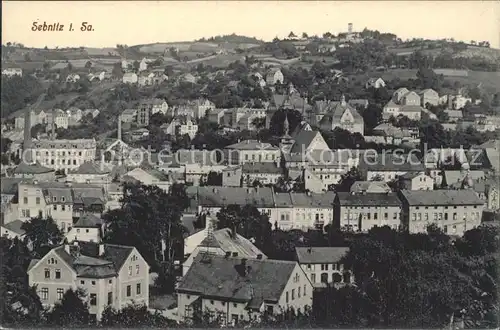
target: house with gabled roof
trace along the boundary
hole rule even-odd
[[[345,268],[341,260],[349,251],[349,247],[295,247],[296,259],[308,277],[314,287],[318,288],[325,287],[329,284],[339,285],[340,284],[349,284],[354,283],[353,272]]]
[[[215,224],[215,220],[208,216],[205,221],[207,221],[205,229],[187,237],[185,241],[185,248],[184,253],[187,258],[183,264],[183,270],[182,274],[185,275],[188,271],[196,257],[200,253],[206,252],[222,256],[229,254],[230,256],[251,259],[265,259],[268,257],[261,251],[248,239],[240,235],[233,228],[225,228],[216,230]]]
[[[195,259],[189,270],[178,285],[177,291],[178,314],[181,320],[188,321],[204,312],[208,311],[212,321],[219,322],[223,324],[237,324],[241,321],[259,320],[264,311],[270,315],[282,314],[293,308],[294,311],[303,312],[312,307],[312,294],[313,288],[308,278],[297,262],[265,259],[251,259],[228,256],[220,256],[207,253],[200,253]]]
[[[385,83],[383,79],[379,77],[378,78],[374,77],[370,78],[369,78],[365,85],[366,90],[367,89],[369,88],[373,88],[377,89],[383,87],[385,87]]]
[[[104,223],[101,217],[91,213],[83,213],[80,217],[74,224],[65,236],[68,242],[79,241],[100,243],[104,233]]]
[[[331,111],[324,115],[322,119],[320,120],[319,125],[322,129],[329,130],[333,130],[337,127],[348,131],[352,133],[358,133],[364,136],[364,122],[363,118],[354,107],[345,102],[344,96],[342,96],[341,102],[334,107]]]
[[[17,178],[32,179],[42,181],[55,181],[55,170],[51,168],[46,167],[42,165],[38,162],[32,164],[28,164],[22,161],[13,171],[13,177]]]
[[[284,78],[283,74],[279,68],[271,68],[267,73],[265,78],[266,82],[267,85],[272,86],[278,84],[283,84],[284,82]]]
[[[85,299],[88,304],[91,317],[96,321],[100,319],[103,311],[108,305],[118,310],[132,303],[149,305],[149,266],[135,247],[129,246],[74,241],[70,244],[65,244],[55,247],[40,259],[33,259],[30,263],[28,268],[29,286],[36,285],[38,295],[43,306],[50,307],[61,300],[65,292],[69,289],[75,290],[81,288],[87,293]]]

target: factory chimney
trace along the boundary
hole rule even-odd
[[[118,126],[117,135],[117,139],[121,141],[122,137],[121,138],[122,132],[122,127],[121,129],[122,123],[122,119],[120,114],[118,117]]]
[[[353,31],[353,23],[348,23],[348,32],[350,35]]]
[[[56,111],[54,108],[52,111],[52,116],[51,131],[51,135],[50,139],[53,140],[55,139],[55,121]]]
[[[32,152],[31,147],[32,143],[31,130],[31,107],[27,107],[25,111],[24,126],[24,132],[23,151],[22,160],[24,160],[27,164],[31,164],[32,160]]]

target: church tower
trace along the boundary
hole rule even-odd
[[[283,154],[284,153],[289,154],[292,147],[295,141],[293,139],[290,135],[289,132],[290,132],[290,128],[288,119],[288,115],[286,113],[285,119],[283,124],[284,132],[281,138],[280,144],[280,148]]]

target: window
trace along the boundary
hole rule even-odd
[[[321,270],[323,271],[328,270],[328,264],[321,264]]]
[[[112,279],[111,279],[107,282],[110,284],[112,284]]]
[[[53,210],[57,210],[57,206],[55,203],[53,206]]]
[[[374,213],[374,220],[377,220],[378,218],[378,213]]]
[[[80,233],[80,229],[75,230],[78,232],[76,233]]]
[[[83,281],[82,279],[80,282],[81,285],[84,285],[85,283],[84,279]]]
[[[131,295],[131,287],[129,284],[126,289],[126,293],[127,297],[130,297]]]
[[[311,274],[311,281],[312,283],[316,283],[316,274]]]
[[[301,296],[301,287],[298,287],[298,298],[302,297]]]
[[[97,303],[97,295],[93,293],[91,294],[90,295],[90,305],[95,306]]]
[[[138,265],[136,265],[136,274],[139,274],[140,268],[140,266]]]
[[[57,288],[57,298],[58,300],[62,300],[64,293],[64,289],[62,288]]]
[[[448,213],[445,213],[444,216],[444,220],[448,220]]]
[[[23,198],[24,204],[28,204],[28,198],[26,197]]]
[[[295,289],[292,289],[291,298],[293,301],[295,298]]]
[[[286,292],[286,303],[290,302],[289,301],[289,292]]]
[[[56,279],[60,279],[61,277],[61,271],[60,269],[56,269],[55,272],[55,277]]]
[[[136,285],[136,294],[139,295],[141,294],[141,285],[142,284],[138,283]]]
[[[41,296],[42,300],[48,300],[49,289],[47,288],[42,288],[41,291]]]
[[[45,274],[45,279],[49,279],[50,277],[50,271],[47,267],[44,272]]]
[[[96,285],[96,282],[95,281],[91,281],[92,286],[93,285]]]
[[[128,273],[130,277],[132,274],[132,266],[129,266]]]
[[[388,213],[384,213],[384,219],[388,219]]]
[[[65,205],[61,205],[61,210],[64,211],[65,211]]]
[[[303,294],[305,297],[307,293],[306,292],[306,285],[304,285]]]
[[[210,300],[210,304],[213,305],[214,305],[214,301],[212,300]]]
[[[112,292],[108,292],[108,296],[107,301],[108,305],[111,305],[113,300],[113,296]]]
[[[36,197],[36,204],[39,205],[40,203],[40,197]]]

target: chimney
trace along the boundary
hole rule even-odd
[[[121,115],[119,115],[118,118],[118,124],[117,135],[117,139],[120,140],[122,139],[122,130],[121,125],[122,125],[121,121],[122,123]]]
[[[25,112],[24,129],[24,134],[23,151],[26,163],[30,164],[32,160],[31,147],[32,142],[31,131],[31,109],[32,108],[28,107]]]
[[[52,112],[52,118],[51,129],[52,131],[51,136],[51,140],[54,140],[55,138],[55,120],[56,112],[54,109]]]
[[[262,254],[257,254],[257,258],[258,260],[262,260],[263,256]]]
[[[99,254],[97,255],[101,256],[104,255],[105,251],[105,247],[104,243],[100,243],[99,246]]]

